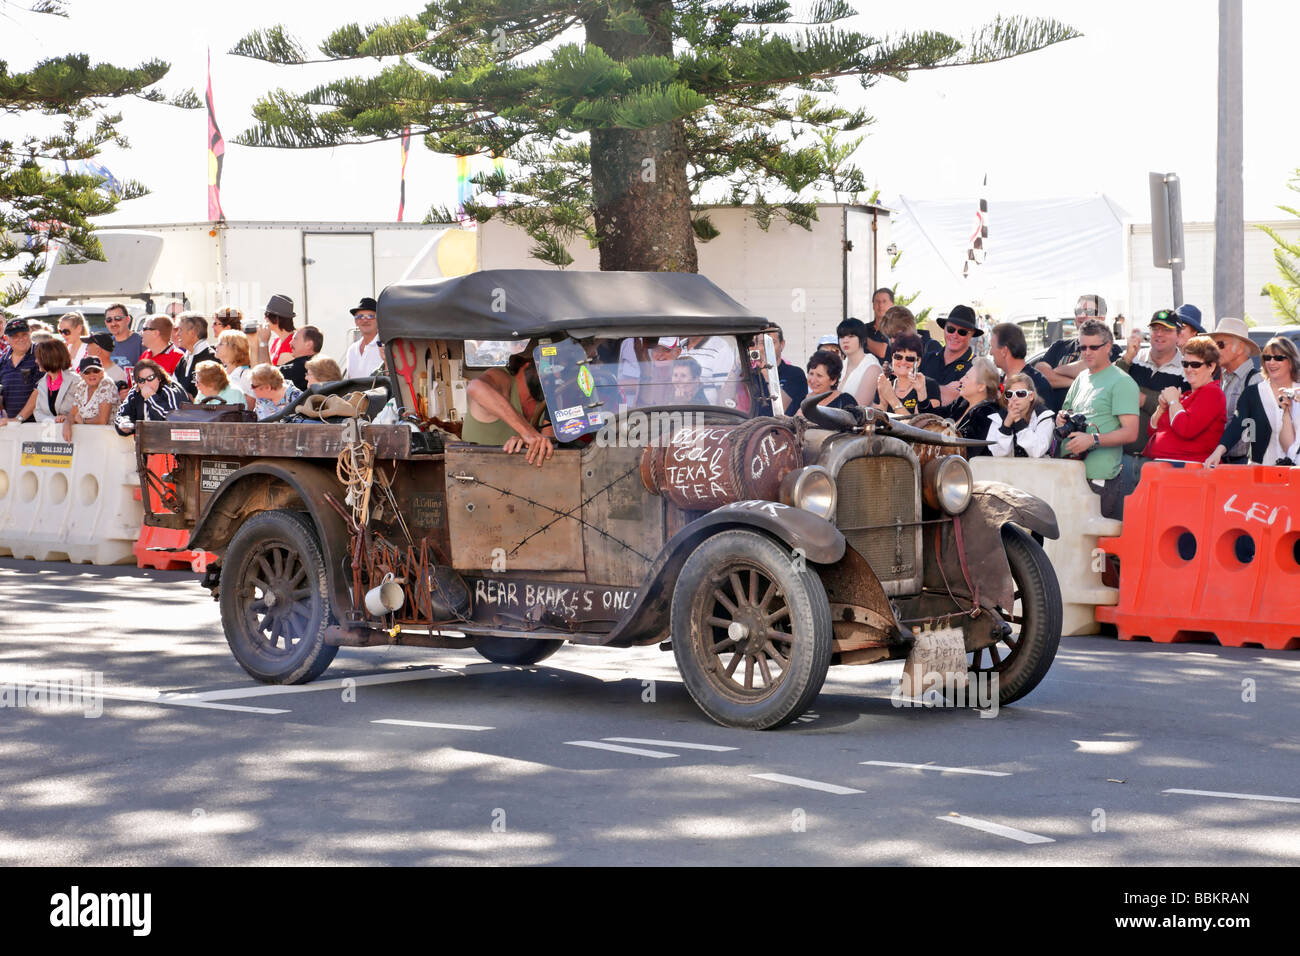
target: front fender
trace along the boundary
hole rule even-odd
[[[287,459],[264,459],[238,470],[227,477],[213,494],[195,525],[188,544],[189,549],[222,553],[244,520],[253,514],[281,508],[302,511],[309,515],[320,539],[328,571],[333,605],[340,616],[353,606],[347,567],[350,539],[345,520],[324,499],[328,493],[342,503],[342,490],[334,470],[310,462]]]
[[[833,524],[806,511],[775,502],[755,500],[729,504],[713,510],[682,528],[666,542],[649,571],[626,617],[606,636],[605,645],[625,646],[655,642],[664,629],[670,608],[672,588],[687,557],[700,541],[714,533],[731,528],[753,528],[775,537],[793,550],[799,549],[807,560],[816,564],[833,564],[845,557],[846,539]]]
[[[1012,523],[1050,539],[1058,539],[1060,532],[1054,509],[1046,502],[1036,496],[1004,482],[985,480],[973,482],[971,508],[978,508],[983,518],[1000,528],[1003,524]]]

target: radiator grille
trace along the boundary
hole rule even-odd
[[[882,581],[910,578],[917,574],[916,555],[921,532],[917,500],[917,477],[910,461],[899,457],[877,456],[857,458],[845,463],[838,474],[836,524],[852,547],[865,557]]]

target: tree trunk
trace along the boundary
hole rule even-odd
[[[602,271],[658,271],[697,272],[698,267],[690,216],[691,196],[687,176],[687,156],[683,121],[676,121],[646,130],[612,129],[591,131],[591,170],[595,220]],[[645,36],[607,30],[602,12],[586,22],[587,42],[599,47],[617,62],[641,55],[672,55],[671,38],[657,23],[660,12],[669,5],[664,2],[640,4],[650,30]]]

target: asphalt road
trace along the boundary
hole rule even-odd
[[[0,865],[403,864],[1263,865],[1300,864],[1300,653],[1067,637],[1048,677],[1031,696],[989,718],[968,709],[897,708],[889,698],[902,664],[833,669],[813,713],[781,732],[740,732],[716,726],[695,709],[664,652],[567,647],[540,665],[522,668],[488,664],[471,651],[408,649],[342,650],[320,682],[295,688],[259,686],[239,669],[224,644],[216,605],[190,574],[3,561],[0,573]],[[4,686],[56,688],[89,672],[102,673],[102,715],[87,719],[80,698],[71,707],[15,706]]]

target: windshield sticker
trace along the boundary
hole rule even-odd
[[[594,380],[589,368],[585,365],[580,367],[577,378],[577,382],[583,394],[589,397],[592,395],[594,388]]]

